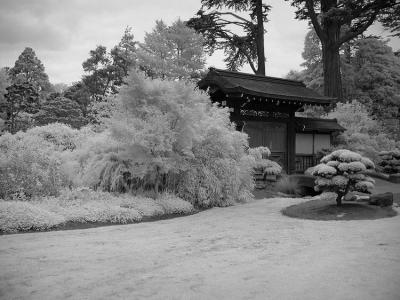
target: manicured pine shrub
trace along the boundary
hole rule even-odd
[[[379,165],[379,169],[385,173],[390,174],[395,174],[400,173],[400,152],[399,148],[391,151],[382,151],[378,154],[380,159],[378,165]]]
[[[312,175],[317,176],[315,188],[316,191],[333,192],[337,194],[336,201],[339,207],[342,203],[342,198],[350,191],[356,191],[368,193],[373,189],[375,180],[363,173],[364,171],[375,168],[374,163],[369,159],[349,150],[341,149],[343,150],[337,150],[327,155],[321,159],[321,163],[314,168]]]
[[[255,160],[255,169],[261,170],[264,178],[267,175],[278,175],[282,172],[282,168],[277,162],[267,159],[271,154],[271,153],[268,147],[254,147],[256,148],[251,148],[249,149],[249,153]]]

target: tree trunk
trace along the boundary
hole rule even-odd
[[[324,79],[324,96],[336,98],[339,102],[342,98],[342,89],[340,69],[340,63],[339,48],[340,46],[339,41],[341,30],[341,24],[335,18],[321,17],[321,28],[322,32],[320,36],[322,47],[323,73]],[[338,3],[338,0],[321,0],[321,10],[322,14],[326,14],[337,7]]]
[[[157,166],[155,169],[156,177],[155,176],[154,191],[154,199],[158,199],[159,198],[159,194],[160,178],[160,167]]]
[[[257,74],[260,75],[264,75],[265,77],[265,62],[264,41],[264,24],[263,17],[262,4],[262,0],[255,0],[256,9],[257,25],[257,53],[258,63]]]
[[[322,45],[322,51],[324,84],[324,96],[336,98],[339,102],[342,98],[342,86],[340,70],[340,62],[339,49],[330,45]]]
[[[343,194],[339,193],[338,194],[338,195],[336,199],[336,202],[338,207],[342,206],[342,200]]]

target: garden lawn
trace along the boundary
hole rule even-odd
[[[155,222],[77,230],[5,235],[0,236],[0,299],[7,299],[238,299],[400,299],[400,216],[375,220],[353,221],[317,221],[288,218],[280,213],[280,209],[305,200],[274,198],[226,208],[216,208],[185,217]]]

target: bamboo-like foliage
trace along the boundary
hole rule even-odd
[[[74,157],[66,168],[71,170],[72,177],[79,179],[78,184],[94,187],[107,191],[140,193],[151,190],[156,199],[160,191],[169,191],[198,206],[229,205],[239,200],[245,201],[252,197],[254,158],[245,153],[248,146],[247,135],[236,131],[230,122],[228,110],[212,105],[207,95],[201,92],[189,83],[161,80],[153,80],[133,71],[127,82],[127,86],[122,89],[116,101],[116,109],[104,132],[88,138],[84,145],[73,154]]]

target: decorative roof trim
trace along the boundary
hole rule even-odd
[[[302,90],[309,94],[311,90],[305,86],[303,82],[280,78],[229,71],[214,68],[210,68],[210,70],[206,77],[199,81],[198,86],[204,89],[211,86],[218,87],[219,90],[226,94],[246,94],[247,96],[254,97],[271,98],[285,100],[290,100],[298,102],[299,104],[330,105],[335,98],[320,96],[316,93],[312,91],[311,95],[302,95]],[[290,86],[299,88],[298,95],[296,95],[296,92],[288,93],[282,92],[276,93],[254,89],[253,91],[251,88],[251,82],[264,82],[267,84],[276,84],[279,86]],[[248,81],[242,85],[235,82],[230,82],[228,78],[242,79]],[[245,85],[250,86],[250,88]]]

